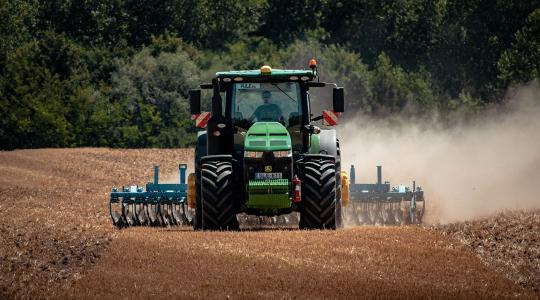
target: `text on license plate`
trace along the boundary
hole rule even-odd
[[[274,179],[282,179],[282,173],[255,173],[255,179],[257,180]]]

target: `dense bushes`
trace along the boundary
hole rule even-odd
[[[338,82],[346,87],[348,117],[359,111],[379,118],[406,112],[410,116],[430,115],[434,113],[451,118],[459,113],[473,113],[501,100],[506,89],[513,84],[538,80],[540,53],[540,1],[444,1],[404,0],[390,2],[369,0],[349,1],[326,1],[238,0],[221,2],[184,0],[147,1],[59,0],[50,1],[20,0],[0,0],[0,134],[0,148],[101,146],[120,147],[177,147],[192,144],[195,136],[187,110],[187,90],[219,70],[257,68],[266,63],[274,67],[305,68],[308,58],[318,57],[321,79]]]

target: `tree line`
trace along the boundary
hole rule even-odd
[[[502,101],[505,92],[510,86],[537,80],[540,72],[540,1],[434,0],[376,1],[372,0],[338,1],[230,0],[226,1],[168,0],[153,1],[117,0],[0,0],[0,149],[52,147],[104,146],[111,147],[181,147],[194,144],[195,130],[188,114],[187,91],[220,70],[258,68],[265,63],[277,68],[304,68],[311,57],[318,57],[322,79],[335,81],[345,86],[348,116],[359,112],[382,118],[401,114],[416,117],[437,114],[449,120],[457,115],[477,113]]]

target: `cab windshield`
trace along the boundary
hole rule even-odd
[[[237,125],[243,127],[239,124],[250,124],[254,122],[258,122],[273,121],[282,123],[285,127],[289,127],[300,124],[301,108],[301,100],[299,83],[294,82],[284,82],[280,83],[237,83],[233,84],[232,93],[232,118]]]

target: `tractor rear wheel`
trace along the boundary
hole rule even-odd
[[[336,196],[336,166],[333,160],[327,159],[315,159],[305,162],[302,183],[302,206],[299,225],[300,229],[336,229]]]
[[[204,230],[239,230],[239,224],[236,218],[235,201],[233,201],[233,170],[232,163],[228,161],[207,161],[202,164],[201,169],[201,195],[200,200],[201,221],[200,228]]]

